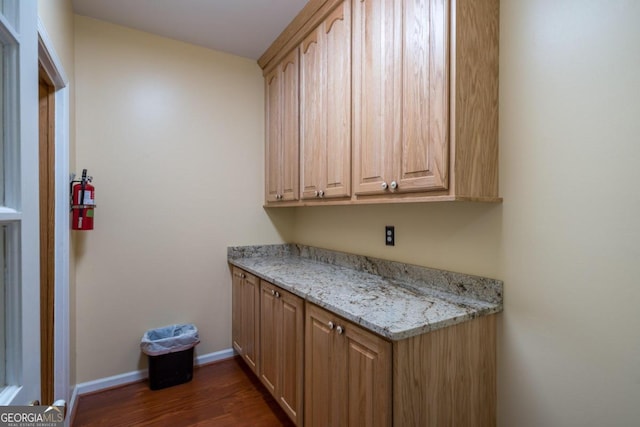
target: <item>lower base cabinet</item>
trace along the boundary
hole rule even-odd
[[[356,426],[369,427],[459,426],[472,427],[492,427],[496,425],[496,315],[489,315],[398,341],[391,342],[363,328],[265,281],[258,281],[256,277],[234,267],[233,292],[233,344],[294,423],[300,427]],[[259,297],[254,297],[259,286]]]
[[[468,321],[402,340],[393,343],[393,426],[442,426],[495,427],[496,420],[496,315],[487,315]]]
[[[259,372],[258,361],[258,356],[260,347],[258,334],[259,320],[259,279],[255,276],[234,267],[232,281],[232,341],[234,349],[240,354],[252,371],[257,374]]]
[[[306,310],[305,355],[305,426],[310,427],[343,426],[356,426],[379,427],[391,425],[392,369],[391,371],[392,349],[391,343],[317,306],[307,303]]]
[[[260,358],[260,379],[294,423],[302,427],[303,397],[303,390],[304,300],[266,281],[260,281],[260,324],[259,328],[261,345]]]

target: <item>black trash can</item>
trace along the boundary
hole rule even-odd
[[[192,324],[178,324],[149,330],[144,334],[140,344],[142,350],[148,357],[149,386],[151,390],[157,390],[191,381],[193,374],[194,348],[199,342],[198,329]]]

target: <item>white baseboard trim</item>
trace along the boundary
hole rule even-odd
[[[222,350],[217,352],[205,354],[200,356],[197,356],[195,362],[195,366],[199,366],[230,358],[234,357],[235,353],[232,347],[228,349]]]
[[[148,377],[148,372],[146,369],[126,373],[77,384],[74,390],[74,397],[72,397],[72,403],[75,403],[75,395],[79,396],[139,381]],[[199,366],[221,360],[228,359],[234,356],[234,350],[231,348],[215,352],[202,355],[196,357],[194,362],[195,366]]]
[[[135,382],[142,380],[148,376],[147,370],[139,370],[99,379],[87,382],[81,383],[76,386],[77,394],[80,396],[110,388]]]

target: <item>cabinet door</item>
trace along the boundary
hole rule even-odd
[[[351,28],[350,1],[343,1],[325,19],[301,44],[300,86],[301,90],[301,124],[301,174],[302,198],[306,199],[317,198],[319,192],[325,198],[350,196],[351,166]]]
[[[295,49],[265,77],[266,119],[266,158],[265,171],[266,175],[265,192],[267,202],[298,200],[298,166],[299,134],[298,61],[298,50]]]
[[[404,0],[403,14],[402,79],[402,140],[395,155],[396,163],[393,178],[398,184],[397,191],[402,192],[446,189],[448,185],[449,122],[448,85],[448,9],[446,0]]]
[[[241,355],[242,355],[244,351],[243,347],[242,324],[242,316],[243,308],[242,310],[243,292],[243,272],[235,267],[234,266],[232,273],[232,344],[234,349]]]
[[[304,302],[301,298],[280,289],[278,300],[280,326],[278,340],[280,375],[276,398],[292,420],[298,425],[302,425],[303,396],[304,336]]]
[[[384,192],[383,183],[393,181],[394,147],[398,147],[400,140],[401,110],[401,65],[402,61],[400,25],[396,22],[401,12],[402,2],[394,0],[358,0],[353,3],[353,62],[354,174],[354,193],[359,194],[374,194]]]
[[[299,80],[298,76],[299,70],[298,49],[294,49],[282,62],[281,67],[282,89],[281,87],[282,104],[281,108],[282,116],[282,133],[281,137],[282,143],[282,157],[280,165],[280,173],[282,174],[281,189],[282,200],[289,201],[294,200],[298,200],[299,182],[299,103]]]
[[[344,1],[327,17],[322,25],[325,57],[325,77],[326,145],[324,177],[324,198],[351,196],[351,53],[351,1]]]
[[[392,376],[391,343],[353,324],[346,322],[342,324],[345,350],[347,385],[344,396],[339,397],[348,403],[346,408],[348,424],[343,425],[370,427],[384,427],[391,426],[392,422],[391,404],[392,400]]]
[[[374,427],[391,426],[391,412],[392,394],[391,384],[392,374],[391,343],[367,331],[356,325],[311,304],[306,305],[305,392],[305,426],[353,426]]]
[[[261,280],[260,289],[260,342],[261,346],[260,357],[260,372],[259,377],[267,389],[274,395],[278,386],[278,353],[277,332],[280,328],[279,315],[280,309],[279,304],[273,292],[274,288],[270,283]]]
[[[266,121],[266,138],[265,155],[266,159],[265,168],[266,184],[265,193],[267,202],[276,202],[280,193],[281,168],[280,167],[282,159],[282,119],[281,96],[281,81],[280,68],[276,67],[272,72],[267,75],[265,79]]]
[[[243,350],[243,356],[245,360],[254,373],[258,374],[259,331],[259,279],[253,275],[245,273],[246,278],[243,280],[242,323]]]
[[[301,175],[302,199],[316,198],[318,194],[325,186],[324,172],[327,166],[326,145],[326,86],[324,82],[323,34],[321,25],[302,42],[300,54],[300,123]]]
[[[305,427],[320,427],[345,425],[341,420],[335,418],[335,410],[333,406],[334,396],[334,390],[342,388],[345,384],[344,379],[337,376],[335,370],[335,336],[328,323],[332,321],[332,316],[327,312],[313,305],[307,304],[306,309],[305,334]]]

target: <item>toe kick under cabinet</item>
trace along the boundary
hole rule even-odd
[[[255,292],[253,275],[234,267],[233,320],[234,346],[296,425],[311,427],[344,426],[496,426],[496,353],[495,314],[485,315],[457,324],[399,340],[390,340],[264,280],[260,280],[259,304],[253,304],[254,293],[242,303],[235,300],[250,292],[235,292],[235,282],[250,280],[249,289]],[[257,331],[256,347],[251,358],[244,355],[245,347],[236,346],[236,335],[247,329],[247,322],[251,331]]]

